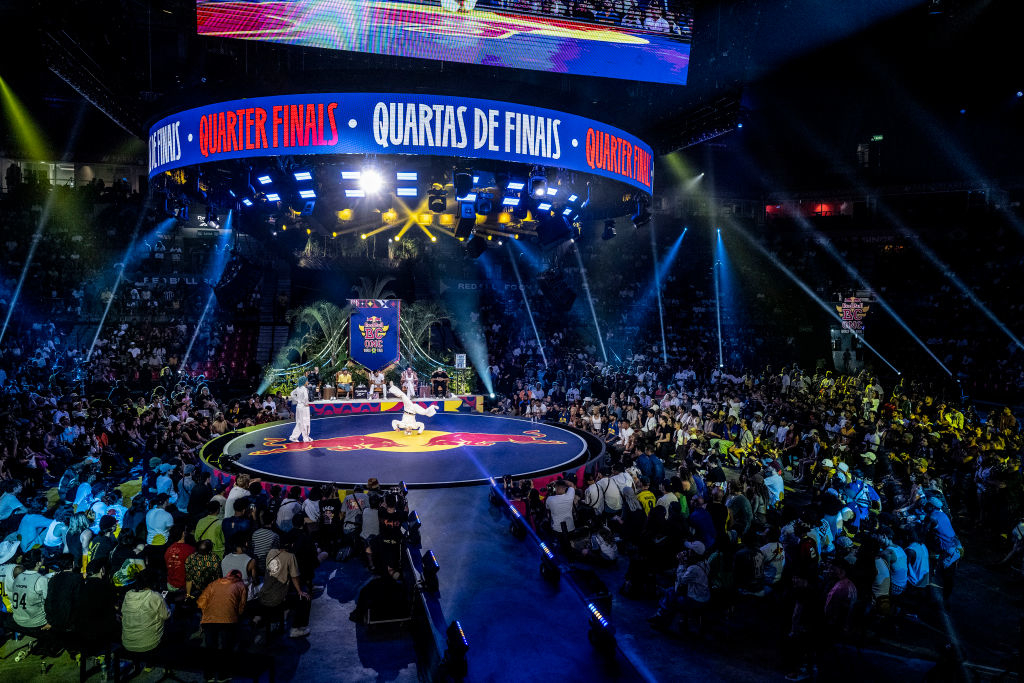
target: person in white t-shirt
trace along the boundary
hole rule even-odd
[[[549,494],[545,501],[545,506],[551,517],[551,527],[554,532],[561,533],[563,522],[565,525],[565,531],[570,532],[575,530],[573,515],[573,509],[575,501],[576,493],[571,483],[563,479],[554,483],[554,493]]]

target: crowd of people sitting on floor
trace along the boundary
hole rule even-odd
[[[951,598],[965,534],[987,529],[1010,533],[1021,511],[1021,426],[1008,407],[992,410],[983,420],[969,407],[900,378],[890,387],[865,372],[851,375],[786,367],[755,372],[702,371],[640,359],[620,365],[591,363],[576,353],[549,357],[547,370],[536,370],[528,381],[514,379],[517,368],[504,377],[513,390],[494,410],[565,424],[603,437],[608,445],[606,464],[580,482],[562,479],[539,491],[526,484],[508,491],[543,538],[551,537],[567,558],[603,565],[628,559],[622,593],[631,598],[660,600],[651,625],[668,630],[679,615],[688,623],[725,613],[739,597],[766,597],[789,610],[786,664],[792,679],[811,676],[824,643],[865,633],[901,619],[937,614],[931,607]]]
[[[395,581],[402,571],[398,553],[406,510],[404,500],[370,480],[365,490],[339,495],[338,489],[271,486],[245,476],[221,481],[199,466],[199,448],[212,437],[238,428],[290,416],[283,399],[256,396],[225,402],[216,400],[204,378],[160,369],[141,374],[135,371],[148,353],[165,362],[177,350],[177,327],[155,330],[118,329],[105,337],[89,361],[74,357],[62,366],[61,336],[47,325],[23,335],[10,337],[0,349],[0,429],[4,435],[0,465],[0,625],[8,639],[19,633],[41,653],[74,652],[90,661],[96,655],[109,674],[112,646],[139,661],[173,668],[188,648],[204,643],[204,651],[220,654],[200,661],[209,678],[229,679],[238,662],[230,653],[242,635],[258,645],[285,631],[292,639],[309,636],[309,611],[315,568],[326,558],[358,557],[388,581]]]

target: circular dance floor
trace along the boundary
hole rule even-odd
[[[223,455],[236,462],[231,469],[246,471],[267,481],[298,484],[335,483],[351,486],[364,484],[371,477],[377,477],[384,486],[404,481],[410,488],[426,488],[486,483],[488,478],[510,474],[518,478],[543,475],[575,468],[600,452],[600,441],[556,425],[475,413],[439,413],[432,418],[418,417],[428,428],[421,434],[406,435],[392,429],[391,423],[401,413],[371,413],[318,418],[311,421],[312,442],[288,442],[295,423],[289,422],[260,426],[223,440]]]

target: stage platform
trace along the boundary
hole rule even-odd
[[[229,479],[244,471],[272,483],[308,486],[320,483],[334,483],[346,488],[365,484],[370,477],[376,477],[382,485],[394,485],[404,480],[409,488],[438,488],[488,483],[488,478],[510,474],[517,479],[536,478],[581,468],[585,463],[603,453],[603,443],[591,435],[562,426],[514,418],[467,412],[440,412],[431,418],[422,418],[428,429],[421,434],[406,435],[391,428],[397,415],[387,410],[380,412],[353,412],[311,419],[311,442],[288,442],[295,423],[288,421],[261,425],[221,436],[204,446],[201,461],[221,479]]]
[[[403,408],[403,402],[399,400],[385,399],[335,399],[310,402],[311,417],[324,417],[353,414],[362,414],[388,412],[401,412]],[[483,397],[479,395],[463,395],[444,398],[420,398],[414,399],[415,403],[425,408],[434,406],[438,412],[449,412],[468,411],[483,412]]]

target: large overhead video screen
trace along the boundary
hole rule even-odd
[[[687,80],[693,17],[693,0],[450,0],[428,1],[362,0],[301,0],[281,1],[197,0],[198,31],[201,35],[267,41],[324,48],[581,75],[645,81],[681,85]]]

